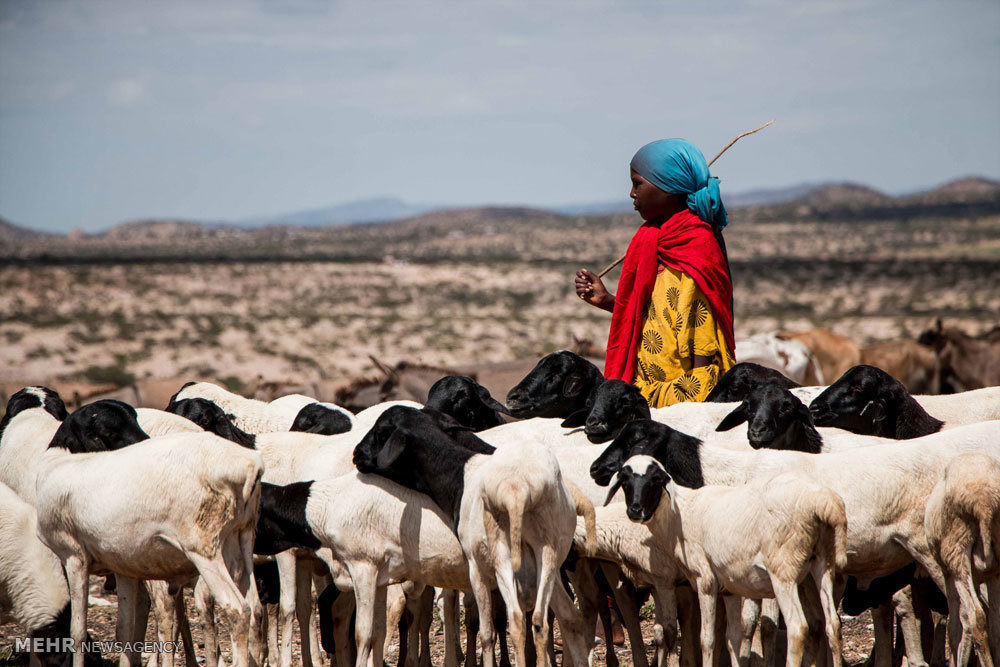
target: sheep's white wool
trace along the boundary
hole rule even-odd
[[[12,620],[26,627],[29,632],[53,621],[58,614],[69,602],[69,592],[59,558],[38,539],[36,511],[6,485],[0,484],[0,624]]]

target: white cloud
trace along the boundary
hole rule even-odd
[[[107,89],[107,99],[110,104],[118,106],[126,106],[134,104],[138,102],[145,96],[147,89],[147,84],[144,80],[137,78],[119,78],[111,83]]]

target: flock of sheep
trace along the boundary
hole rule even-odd
[[[767,660],[778,658],[774,630],[780,617],[786,626],[786,665],[841,665],[840,614],[873,608],[876,665],[891,664],[893,612],[901,619],[908,665],[929,664],[920,640],[920,600],[948,614],[948,658],[951,665],[1000,662],[1000,386],[944,396],[912,396],[885,371],[857,365],[828,387],[800,387],[773,370],[741,363],[723,377],[707,401],[650,410],[634,386],[604,378],[593,363],[564,350],[547,356],[500,403],[469,378],[448,375],[433,386],[425,404],[392,400],[355,413],[298,394],[266,402],[246,399],[210,383],[187,383],[162,411],[101,399],[69,414],[56,392],[29,386],[10,398],[0,429],[0,622],[15,620],[34,638],[72,638],[75,648],[86,643],[89,577],[113,574],[118,600],[116,639],[131,643],[120,663],[138,667],[150,608],[161,641],[183,640],[189,666],[197,658],[183,604],[183,588],[192,586],[203,625],[206,667],[221,662],[216,614],[228,620],[233,666],[292,664],[293,624],[299,623],[302,664],[319,666],[330,652],[339,667],[382,667],[387,631],[400,622],[401,662],[409,667],[430,665],[429,628],[436,599],[443,619],[446,667],[475,666],[477,637],[484,667],[494,667],[496,642],[515,665],[554,664],[552,618],[559,624],[565,665],[591,664],[596,622],[610,625],[609,595],[625,624],[636,667],[649,667],[638,619],[643,589],[653,596],[656,664],[747,664],[758,627]],[[48,644],[32,661],[81,667],[99,656]],[[459,591],[465,591],[468,641],[463,652],[458,628]],[[617,665],[613,644],[606,642],[607,665]],[[163,653],[156,662],[171,667],[174,654]],[[310,615],[318,608],[320,637]]]

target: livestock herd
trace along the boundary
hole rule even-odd
[[[10,397],[0,428],[0,622],[16,621],[31,638],[71,638],[74,642],[46,644],[30,658],[42,664],[84,666],[100,658],[86,651],[89,578],[98,574],[117,587],[117,639],[128,644],[120,663],[138,667],[149,611],[153,611],[159,640],[184,642],[186,664],[222,662],[215,612],[226,619],[233,665],[292,665],[293,624],[299,625],[302,665],[322,665],[327,652],[339,667],[382,667],[388,630],[400,625],[401,665],[430,665],[429,629],[436,599],[443,619],[446,667],[477,665],[476,637],[483,667],[494,667],[496,642],[516,666],[555,663],[552,618],[560,630],[564,664],[591,665],[598,619],[610,638],[609,596],[624,622],[636,667],[649,667],[639,623],[643,590],[653,595],[655,664],[747,664],[758,628],[766,660],[778,659],[778,614],[786,627],[786,664],[841,665],[840,614],[873,609],[876,665],[891,664],[893,612],[899,616],[909,666],[929,663],[921,638],[921,600],[946,615],[948,663],[992,665],[1000,659],[1000,386],[941,396],[911,396],[896,379],[872,366],[854,366],[831,385],[804,387],[756,364],[739,364],[721,379],[707,401],[651,410],[633,385],[604,379],[596,365],[565,350],[547,356],[499,403],[469,377],[447,376],[433,385],[425,402],[387,401],[356,413],[298,394],[264,402],[239,396],[211,383],[186,383],[163,411],[103,399],[68,412],[58,394],[44,387],[27,387]],[[183,602],[184,587],[192,587],[204,634],[204,653],[197,656]],[[464,651],[459,637],[458,593],[465,591],[467,641]],[[605,643],[607,665],[618,665],[612,642]],[[154,659],[170,667],[175,655],[165,652]]]

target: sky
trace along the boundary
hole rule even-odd
[[[628,199],[628,160],[641,145],[658,138],[687,137],[710,158],[737,134],[775,118],[774,126],[742,140],[713,166],[724,194],[810,182],[853,181],[896,194],[928,188],[968,174],[1000,179],[1000,3],[995,0],[814,1],[528,0],[235,0],[144,2],[116,0],[0,1],[0,218],[36,229],[97,231],[134,218],[236,221],[390,195],[412,203],[560,205]]]

